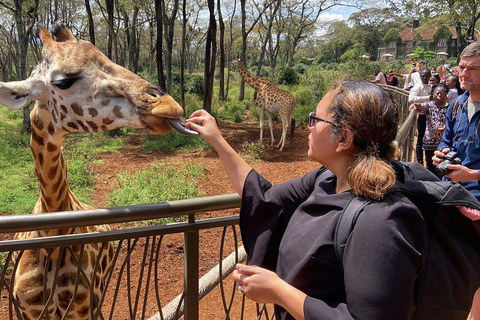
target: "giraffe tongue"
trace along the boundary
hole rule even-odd
[[[181,119],[171,119],[167,118],[167,119],[174,128],[181,133],[187,135],[196,135],[200,134],[198,132],[188,128],[184,126],[185,122]]]

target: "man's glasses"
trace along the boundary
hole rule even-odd
[[[335,126],[336,125],[332,122],[328,120],[326,120],[316,116],[315,112],[311,112],[309,115],[309,119],[308,124],[309,127],[314,127],[317,123],[319,121],[327,123],[333,126]]]

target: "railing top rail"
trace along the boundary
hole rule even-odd
[[[209,211],[228,209],[239,207],[242,198],[237,194],[221,195],[166,202],[99,209],[60,212],[52,213],[35,214],[8,216],[0,216],[0,233],[20,232],[36,230],[58,229],[94,225],[128,222],[172,217],[182,215],[186,215]]]
[[[378,84],[380,86],[388,91],[393,91],[397,93],[408,97],[409,93],[410,92],[404,89],[388,85]]]

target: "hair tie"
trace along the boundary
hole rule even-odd
[[[372,142],[371,144],[367,145],[366,149],[367,155],[372,156],[379,156],[380,151],[379,144],[376,142]]]

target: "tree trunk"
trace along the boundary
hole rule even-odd
[[[117,57],[113,58],[113,53],[114,33],[115,35],[114,26],[114,4],[113,0],[105,0],[106,4],[107,16],[108,22],[107,20],[108,25],[109,35],[108,39],[107,54],[108,58],[115,62]]]
[[[215,0],[208,0],[208,5],[210,17],[209,22],[209,26],[207,35],[205,59],[204,94],[203,107],[207,112],[211,112],[211,108],[213,88],[215,66],[217,46],[216,43],[216,30],[215,7]]]
[[[163,55],[162,51],[163,43],[162,38],[163,40],[163,27],[162,0],[155,0],[155,10],[157,26],[157,35],[156,48],[157,70],[157,74],[159,86],[162,90],[166,92],[166,85],[164,76]]]
[[[225,94],[225,51],[224,43],[225,31],[225,26],[223,20],[221,8],[221,1],[217,0],[217,8],[219,25],[220,31],[219,40],[220,48],[219,53],[220,51],[219,68],[219,99],[223,101],[227,100],[226,99]]]
[[[186,4],[186,0],[182,0],[182,33],[181,46],[180,69],[180,93],[181,105],[185,112],[185,94],[184,85],[185,81],[184,76],[185,72],[186,50],[186,39],[187,21]]]
[[[172,65],[173,43],[175,22],[178,10],[179,0],[174,0],[174,4],[172,10],[170,18],[168,18],[165,7],[165,1],[162,1],[163,18],[164,27],[166,47],[165,56],[166,78],[166,82],[167,92],[170,92],[172,83]]]
[[[24,20],[22,14],[22,6],[23,2],[20,0],[14,0],[14,7],[13,11],[16,28],[18,39],[19,56],[18,75],[19,80],[23,80],[27,78],[27,73],[26,69],[27,61],[28,44],[29,36],[37,19],[39,0],[35,0],[35,4],[34,9],[31,20],[26,24]],[[30,132],[31,126],[29,115],[30,111],[27,105],[23,110],[23,125],[27,132]]]
[[[87,13],[88,21],[88,25],[90,41],[94,46],[95,44],[95,34],[94,23],[91,9],[90,5],[89,0],[85,0],[85,5]]]
[[[246,0],[240,0],[241,8],[241,22],[242,42],[241,55],[240,59],[242,64],[246,67],[247,66],[246,61],[247,38],[246,27],[245,22],[246,24]],[[245,96],[245,82],[242,77],[240,86],[239,97],[239,101],[243,101]]]
[[[256,75],[261,77],[261,68],[262,68],[266,50],[267,44],[272,39],[271,34],[271,32],[273,25],[274,20],[279,8],[281,4],[281,0],[278,0],[272,13],[269,20],[264,42],[263,41],[262,47],[260,51],[260,54],[258,62],[258,66]]]

